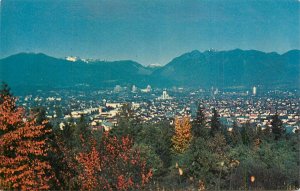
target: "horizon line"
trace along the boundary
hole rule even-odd
[[[168,62],[164,64],[156,63],[145,65],[140,62],[136,61],[132,59],[123,59],[109,60],[97,58],[83,58],[79,56],[69,55],[67,55],[63,57],[58,57],[50,55],[46,53],[40,52],[30,52],[25,51],[12,54],[11,55],[0,58],[0,60],[6,59],[10,57],[22,54],[32,54],[36,55],[40,54],[53,58],[57,59],[61,59],[66,60],[67,57],[75,57],[82,61],[87,59],[91,59],[93,61],[109,62],[126,61],[130,61],[135,62],[143,66],[148,66],[155,65],[164,66],[166,65],[176,58],[177,58],[186,54],[188,54],[194,52],[204,53],[207,52],[227,52],[239,50],[242,51],[254,51],[261,52],[266,54],[270,54],[275,53],[279,55],[283,55],[291,51],[300,51],[300,49],[291,49],[286,51],[282,53],[279,53],[275,51],[270,51],[266,52],[261,50],[253,49],[243,49],[239,48],[224,50],[219,50],[212,48],[201,51],[197,49],[196,49],[182,53],[179,55],[174,57]]]

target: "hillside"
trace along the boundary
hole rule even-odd
[[[196,50],[182,55],[174,59],[162,68],[159,69],[152,74],[153,77],[166,79],[166,83],[183,86],[198,86],[205,87],[216,86],[221,87],[244,86],[262,85],[263,86],[291,86],[295,87],[299,85],[299,72],[300,63],[299,50],[296,50],[280,55],[276,53],[266,53],[253,50],[245,51],[238,49],[228,51],[210,51],[200,52]]]
[[[37,54],[22,53],[10,56],[0,60],[0,80],[5,81],[13,87],[39,87],[56,88],[82,86],[97,87],[112,87],[116,85],[130,85],[134,84],[138,86],[145,87],[148,83],[154,87],[169,87],[173,86],[196,87],[247,87],[257,85],[264,87],[299,87],[300,81],[300,50],[292,50],[281,55],[277,53],[265,53],[260,51],[235,49],[230,51],[209,51],[201,52],[196,50],[182,55],[174,59],[164,66],[155,68],[146,67],[136,62],[128,60],[111,62],[101,61],[92,61],[87,63],[80,60],[73,62],[62,59],[54,58],[41,53]]]
[[[97,61],[86,63],[80,60],[75,62],[67,61],[67,60],[50,57],[44,54],[30,54],[20,53],[0,60],[0,79],[5,81],[12,86],[37,86],[42,87],[46,86],[50,88],[53,87],[72,87],[80,85],[85,85],[97,87],[110,87],[119,84],[125,85],[130,83],[142,84],[151,73],[151,71],[139,64],[133,61],[119,61],[111,62]]]

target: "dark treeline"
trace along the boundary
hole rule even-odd
[[[45,109],[41,107],[32,108],[29,113],[15,104],[15,99],[11,94],[7,86],[3,85],[0,94],[0,189],[31,189],[80,190],[158,190],[162,189],[169,190],[250,190],[254,189],[259,190],[291,190],[299,187],[299,131],[290,134],[285,131],[283,124],[278,115],[272,116],[271,127],[252,127],[250,123],[241,125],[234,123],[231,131],[221,123],[217,109],[213,109],[213,114],[210,119],[205,115],[203,106],[199,105],[196,118],[192,119],[188,116],[176,117],[171,125],[169,121],[162,121],[158,123],[147,123],[140,120],[132,111],[130,105],[124,105],[118,116],[118,125],[108,132],[92,130],[84,116],[79,119],[70,119],[64,122],[64,126],[60,127],[57,122],[49,122],[45,116]]]

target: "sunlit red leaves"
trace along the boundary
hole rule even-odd
[[[49,182],[52,177],[51,172],[51,167],[48,162],[42,160],[42,158],[46,156],[48,148],[45,139],[39,138],[50,132],[46,130],[44,125],[36,125],[33,119],[26,118],[24,110],[15,106],[15,99],[8,96],[5,96],[0,106],[0,132],[1,130],[0,139],[0,175],[1,183],[0,188],[10,188],[26,190],[37,189],[49,189]]]
[[[98,184],[100,184],[98,180],[99,172],[101,171],[100,160],[100,155],[96,147],[96,141],[93,141],[90,151],[82,152],[78,154],[77,159],[80,164],[82,164],[82,167],[81,172],[78,177],[79,179],[82,183],[82,189],[84,190],[88,190],[99,187],[100,185]]]
[[[16,107],[14,98],[8,97],[4,97],[3,101],[0,105],[0,189],[19,189],[24,190],[51,189],[50,182],[56,182],[52,168],[47,160],[48,151],[55,152],[55,149],[49,147],[47,135],[52,132],[46,126],[44,121],[41,125],[37,125],[33,117],[27,117],[23,108]],[[78,153],[65,145],[63,140],[57,139],[58,149],[61,153],[62,162],[67,166],[66,171],[60,170],[59,175],[69,184],[68,188],[72,188],[78,184],[82,190],[91,190],[95,189],[102,190],[123,190],[138,189],[144,186],[150,179],[152,175],[151,171],[147,166],[145,161],[141,159],[139,151],[132,148],[133,142],[129,137],[125,137],[118,139],[105,133],[99,142],[92,140],[90,144],[82,145],[82,150]],[[82,140],[83,143],[91,140]]]
[[[132,150],[132,141],[129,137],[124,137],[119,140],[115,137],[111,137],[107,134],[104,134],[100,143],[99,149],[94,141],[89,151],[82,152],[76,157],[81,167],[81,171],[79,174],[79,179],[81,183],[81,188],[84,190],[91,190],[95,189],[106,190],[124,190],[137,189],[143,187],[151,179],[152,174],[151,170],[147,169],[146,162],[140,159],[140,153],[136,150]]]

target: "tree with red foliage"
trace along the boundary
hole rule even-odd
[[[24,190],[43,189],[50,189],[50,182],[54,180],[55,181],[51,167],[46,159],[49,148],[47,141],[44,135],[51,132],[51,130],[45,128],[44,122],[39,125],[35,123],[35,119],[31,117],[26,117],[24,109],[20,107],[16,107],[16,99],[8,95],[1,95],[0,112],[0,189],[20,189]]]
[[[138,150],[132,150],[133,142],[128,136],[119,139],[115,136],[111,136],[104,132],[98,147],[94,139],[90,148],[78,154],[77,159],[81,168],[78,177],[81,184],[81,189],[86,190],[100,189],[101,190],[126,190],[142,188],[150,179],[152,175],[152,171],[146,167],[146,162],[140,158],[140,154]]]

